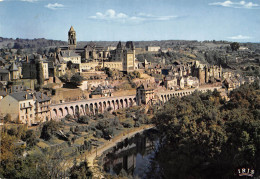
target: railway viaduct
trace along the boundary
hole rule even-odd
[[[80,115],[94,115],[97,113],[102,113],[109,110],[112,111],[123,108],[135,106],[136,104],[136,98],[135,94],[130,96],[112,97],[94,99],[82,100],[78,101],[68,102],[50,105],[51,118],[54,119],[60,119],[64,117],[68,114],[74,116],[78,113]]]
[[[177,97],[181,97],[185,96],[190,95],[197,90],[198,91],[203,93],[208,91],[208,90],[210,91],[219,90],[223,87],[219,86],[215,86],[217,87],[202,87],[190,89],[185,90],[173,91],[159,92],[156,94],[159,98],[161,102],[161,104],[162,104],[168,101],[173,97],[175,96]]]
[[[59,119],[63,118],[68,114],[75,116],[76,114],[83,115],[94,115],[98,113],[102,113],[106,111],[113,111],[118,109],[130,107],[135,106],[137,105],[136,98],[138,98],[134,95],[130,95],[132,96],[109,97],[94,99],[83,100],[70,102],[61,103],[57,104],[53,104],[49,106],[50,108],[51,118],[54,119]],[[221,89],[221,85],[216,87],[202,87],[194,89],[181,90],[177,91],[172,91],[158,92],[154,95],[156,95],[159,97],[160,103],[162,105],[173,97],[175,96],[177,97],[181,97],[192,94],[195,90],[197,90],[201,92],[207,92],[208,90],[212,91],[216,89],[217,90]]]

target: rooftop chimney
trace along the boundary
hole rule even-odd
[[[27,94],[25,94],[25,99],[27,99]]]
[[[28,54],[26,57],[26,62],[28,63],[29,62],[28,58]]]

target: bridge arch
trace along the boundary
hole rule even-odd
[[[124,99],[126,109],[127,108],[129,107],[128,104],[128,100],[126,99]]]
[[[103,111],[107,111],[107,102],[105,101],[103,101]]]
[[[120,99],[119,104],[120,102],[120,108],[124,108],[124,104],[123,99]]]
[[[80,113],[81,115],[85,115],[84,105],[82,103],[80,106]]]
[[[118,98],[117,100],[116,98],[115,105],[115,109],[117,109],[115,110],[120,109],[119,102]]]
[[[74,114],[74,110],[73,106],[70,106],[70,111],[72,112],[70,112],[73,116]]]
[[[63,109],[61,108],[59,108],[58,113],[58,117],[63,117]]]
[[[94,114],[98,114],[98,103],[96,101],[94,104]]]
[[[75,114],[78,118],[80,115],[79,106],[77,104],[75,107],[75,113],[74,116]]]
[[[129,98],[129,106],[132,107],[133,106],[133,102],[132,98]]]
[[[58,115],[57,109],[54,108],[53,111],[54,116],[52,117],[58,117],[57,113]]]
[[[64,116],[65,114],[65,116],[69,114],[69,111],[67,105],[64,109],[65,113]]]
[[[98,113],[102,113],[103,111],[103,109],[102,102],[99,102],[98,105]]]
[[[90,108],[89,106],[90,112],[93,116],[95,113],[94,107],[93,103],[90,103]]]

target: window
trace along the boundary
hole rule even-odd
[[[32,114],[30,114],[30,117],[32,117]]]

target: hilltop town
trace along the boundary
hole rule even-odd
[[[113,111],[127,106],[161,104],[170,99],[169,95],[174,94],[182,95],[187,91],[193,91],[197,90],[201,91],[218,89],[223,97],[227,98],[229,91],[234,89],[245,83],[252,83],[258,75],[244,75],[240,73],[232,67],[231,53],[235,54],[236,62],[243,61],[243,64],[247,59],[251,63],[259,63],[259,57],[257,50],[253,52],[247,47],[238,47],[237,49],[226,42],[211,42],[211,48],[222,49],[222,55],[226,52],[225,61],[223,63],[223,57],[218,57],[214,63],[208,63],[209,60],[215,60],[209,57],[199,61],[200,54],[204,53],[206,57],[210,55],[210,50],[199,47],[197,42],[188,42],[196,47],[191,48],[187,47],[187,42],[178,42],[180,45],[178,50],[173,48],[165,48],[158,46],[145,46],[144,48],[136,47],[135,42],[129,41],[124,43],[119,41],[116,46],[100,46],[93,42],[89,42],[83,46],[78,47],[77,43],[76,32],[72,26],[68,32],[68,43],[64,46],[60,46],[46,50],[39,48],[36,53],[29,54],[23,53],[23,49],[5,48],[1,48],[0,67],[0,114],[3,119],[7,114],[11,121],[31,125],[35,125],[53,119],[60,119],[69,114],[73,116],[78,115],[92,115],[109,110]],[[255,73],[259,73],[259,69],[251,65],[245,68],[256,68]],[[242,59],[244,55],[246,59]]]
[[[215,101],[218,106],[228,104],[231,92],[244,84],[250,84],[259,80],[260,72],[259,63],[260,51],[259,44],[255,44],[220,41],[167,41],[135,42],[131,41],[123,42],[77,42],[77,35],[75,29],[71,26],[68,32],[68,42],[56,41],[42,39],[26,40],[18,39],[14,40],[2,38],[0,60],[0,116],[2,133],[6,136],[3,141],[9,143],[3,146],[3,161],[10,162],[10,167],[6,169],[3,175],[13,177],[17,175],[25,176],[27,171],[22,171],[12,175],[13,161],[19,160],[14,157],[24,155],[26,160],[31,156],[40,155],[46,163],[59,164],[50,166],[57,174],[43,172],[43,176],[65,177],[71,175],[81,176],[76,173],[78,169],[88,171],[84,175],[101,178],[105,175],[99,168],[101,159],[97,159],[97,154],[104,156],[116,143],[147,129],[164,126],[159,122],[165,120],[158,111],[163,109],[167,111],[177,107],[171,104],[175,101],[194,94],[201,94],[211,95],[204,99]],[[48,164],[40,163],[36,156],[35,162],[43,168],[51,168]],[[186,100],[177,102],[184,106],[189,103],[189,98],[184,98]],[[131,167],[135,167],[135,161],[129,160],[130,169],[127,173],[131,173]],[[7,149],[9,145],[12,149],[10,159]],[[81,163],[84,155],[86,165]],[[17,149],[22,151],[18,154],[14,153]],[[148,141],[147,145],[154,145]],[[46,155],[53,156],[46,159]],[[36,173],[42,170],[35,169]]]

